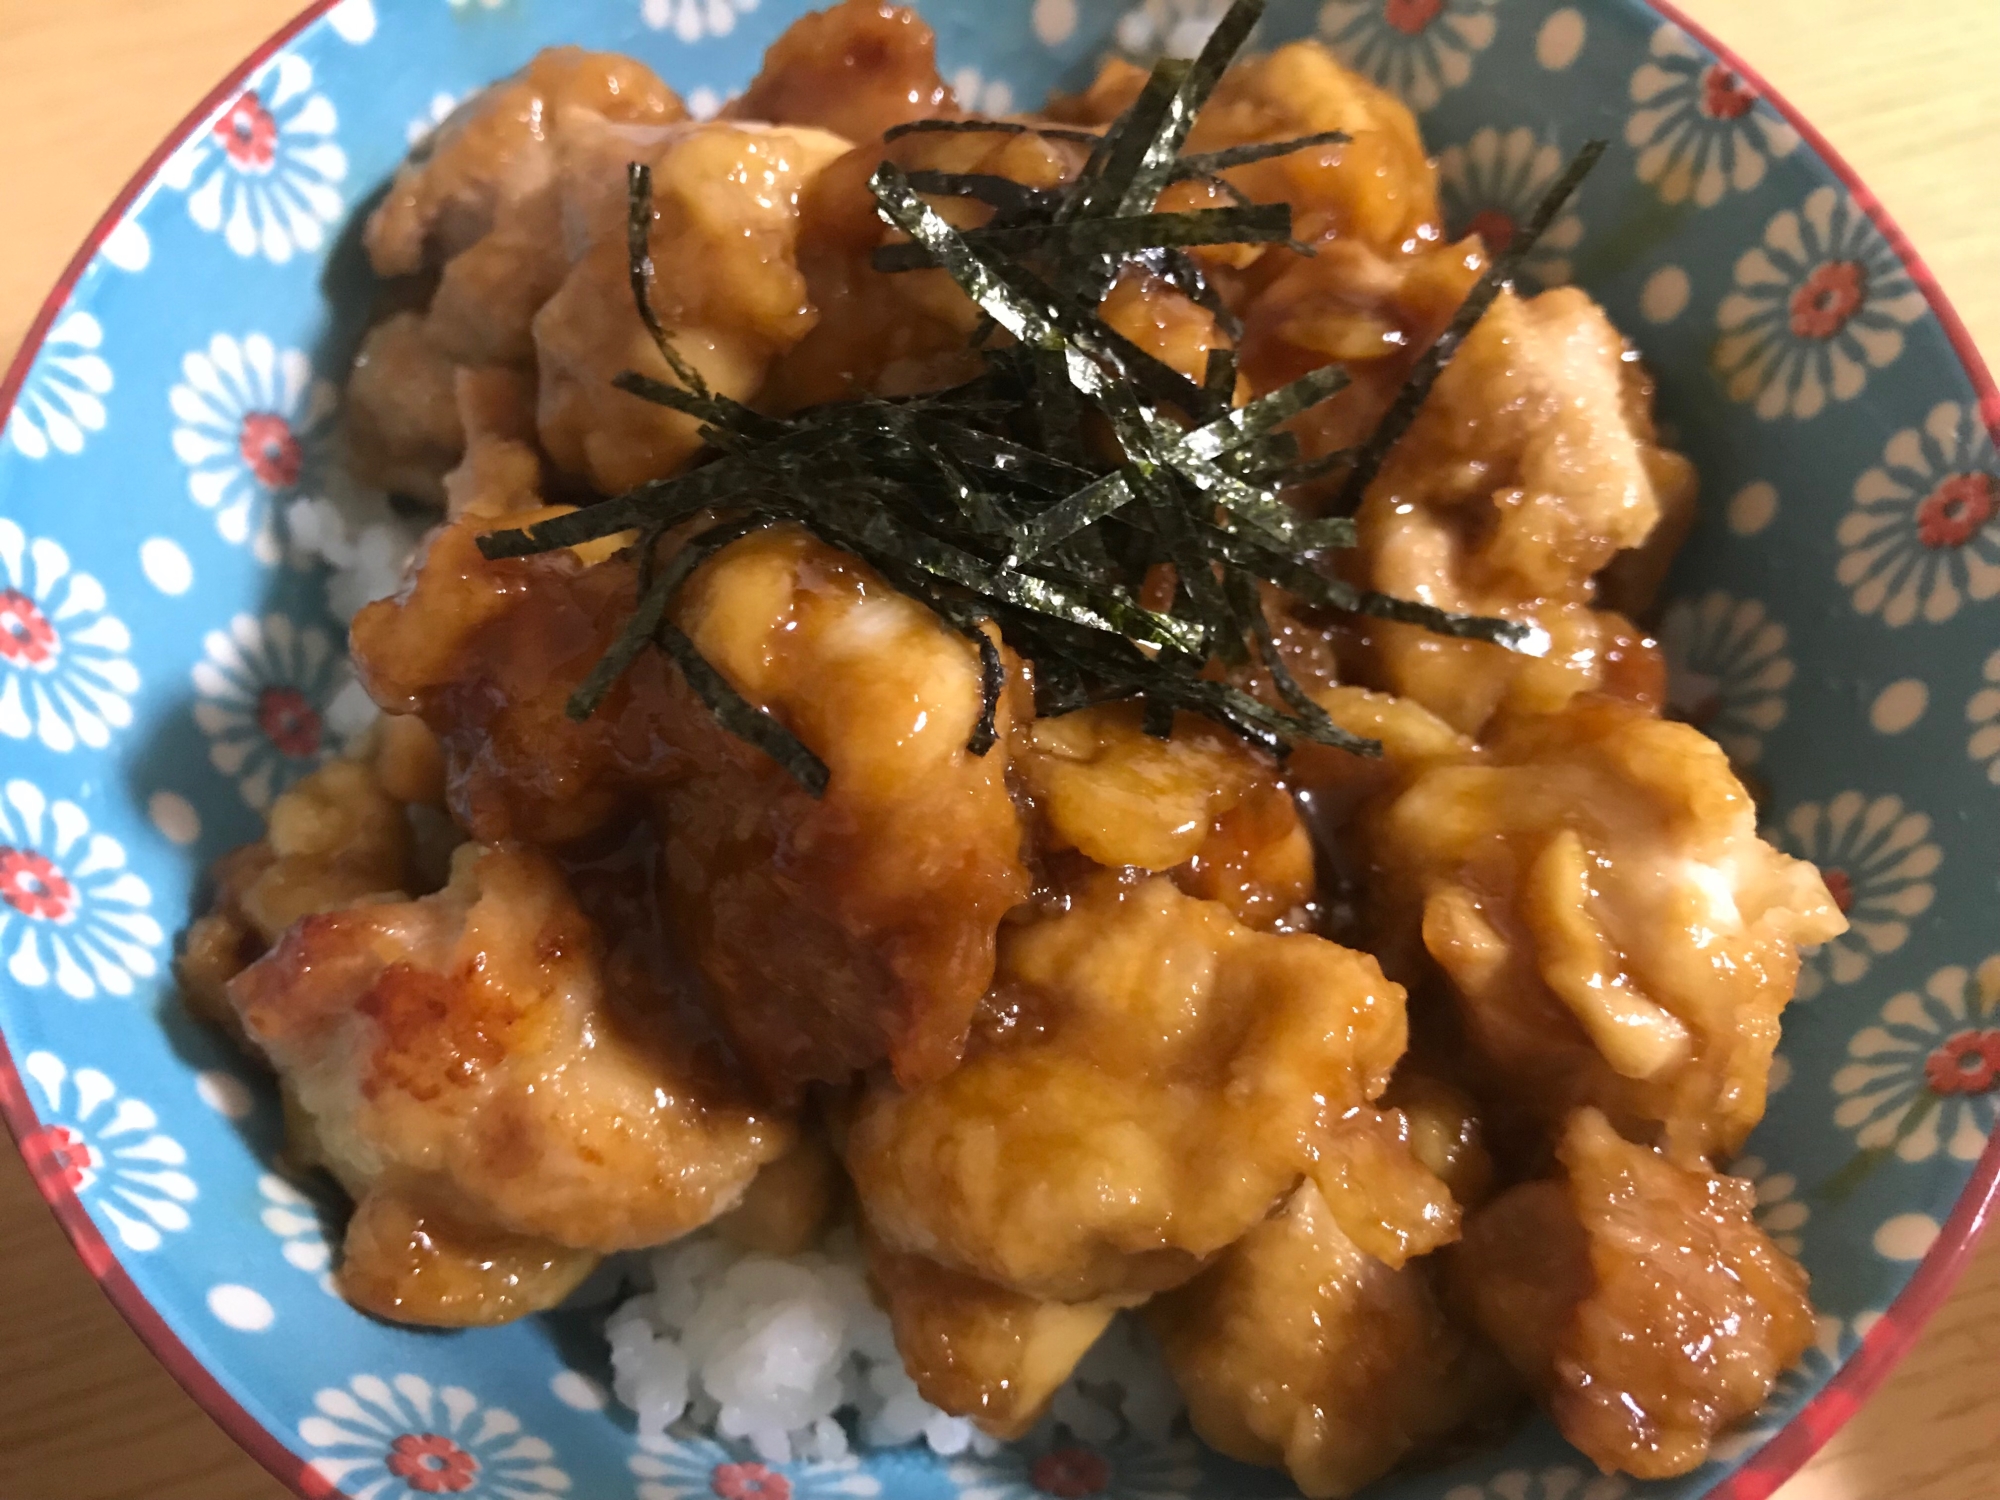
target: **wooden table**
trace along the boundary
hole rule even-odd
[[[2000,360],[2000,174],[1994,167],[2000,112],[2000,0],[1936,0],[1908,6],[1861,0],[1681,0],[1688,12],[1723,35],[1828,133],[1885,201],[1927,257],[1982,346]],[[70,253],[132,170],[208,88],[296,9],[301,0],[0,0],[0,198],[11,205],[8,234],[0,238],[0,352],[14,348]],[[16,1157],[0,1152],[0,1500],[282,1500],[283,1491],[224,1437],[168,1378],[99,1295],[35,1196]],[[1872,1402],[1781,1495],[1786,1500],[1985,1500],[2000,1490],[2000,1238],[1989,1243],[1917,1349]]]

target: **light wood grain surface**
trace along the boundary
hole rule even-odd
[[[2000,177],[1995,168],[2000,112],[2000,0],[1937,0],[1899,7],[1884,0],[1681,0],[1687,10],[1730,42],[1827,133],[1886,202],[1935,269],[1982,347],[2000,358]],[[293,12],[298,0],[0,0],[0,192],[8,227],[0,239],[0,353],[14,348],[73,249],[131,172],[211,85]],[[284,1491],[226,1439],[168,1378],[98,1294],[8,1152],[0,1153],[0,1500],[281,1500]],[[2000,1493],[2000,1238],[1989,1243],[1912,1355],[1865,1410],[1782,1493],[1782,1500],[1981,1500]]]

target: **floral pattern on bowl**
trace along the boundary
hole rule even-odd
[[[454,102],[554,41],[626,49],[646,58],[705,115],[740,85],[803,0],[339,0],[318,6],[222,87],[119,202],[50,303],[0,401],[0,1103],[38,1182],[93,1272],[184,1383],[271,1469],[308,1496],[971,1500],[1270,1496],[1281,1483],[1178,1441],[1011,1449],[990,1460],[899,1449],[836,1465],[759,1465],[708,1441],[645,1447],[605,1397],[605,1358],[588,1313],[445,1337],[372,1323],[328,1294],[322,1206],[273,1170],[280,1121],[272,1091],[177,1007],[165,959],[211,858],[257,832],[259,808],[336,747],[329,714],[348,678],[319,580],[286,559],[283,507],[338,482],[327,440],[364,300],[350,217]],[[1808,956],[1803,1000],[1789,1015],[1768,1116],[1745,1155],[1763,1220],[1812,1270],[1823,1337],[1761,1415],[1693,1476],[1644,1486],[1594,1475],[1540,1422],[1498,1449],[1380,1486],[1394,1500],[1583,1500],[1765,1493],[1851,1410],[1939,1298],[2000,1178],[2000,972],[1990,858],[2000,843],[2000,397],[1935,288],[1868,194],[1744,68],[1647,0],[1274,0],[1261,40],[1315,34],[1421,110],[1455,228],[1507,229],[1556,163],[1600,131],[1612,150],[1529,269],[1543,285],[1573,280],[1603,300],[1661,377],[1661,418],[1703,468],[1705,508],[1663,622],[1674,711],[1715,733],[1756,788],[1773,836],[1823,867],[1855,920],[1853,933]],[[1220,7],[1205,0],[926,0],[946,75],[993,110],[1078,82],[1105,51],[1184,50]]]

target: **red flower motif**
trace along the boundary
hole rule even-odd
[[[1720,64],[1710,66],[1703,77],[1700,108],[1704,114],[1713,119],[1731,121],[1741,118],[1753,108],[1760,96],[1732,70]]]
[[[52,1125],[31,1133],[21,1141],[20,1148],[32,1175],[41,1183],[57,1183],[73,1195],[85,1186],[88,1176],[97,1164],[97,1158],[78,1132],[68,1126]]]
[[[1980,472],[1953,475],[1940,484],[1921,504],[1917,513],[1919,538],[1926,547],[1936,550],[1955,549],[1965,546],[1993,520],[2000,504],[1993,475]]]
[[[307,758],[317,754],[322,742],[322,724],[320,716],[301,692],[293,687],[268,686],[258,694],[257,719],[260,729],[270,742],[285,755],[295,758]]]
[[[267,171],[275,160],[278,126],[253,89],[240,96],[216,123],[214,133],[237,168],[248,171]]]
[[[710,1489],[721,1500],[790,1500],[792,1486],[787,1478],[760,1463],[719,1463],[711,1472]]]
[[[288,423],[281,417],[271,413],[255,412],[245,417],[239,433],[239,452],[260,483],[271,489],[285,489],[296,483],[303,469],[303,453],[301,445]]]
[[[43,612],[33,600],[16,589],[0,590],[0,660],[10,664],[41,665],[53,657],[58,641],[57,633]]]
[[[1062,1500],[1079,1500],[1101,1493],[1108,1487],[1111,1475],[1108,1463],[1097,1453],[1083,1447],[1068,1447],[1054,1450],[1036,1461],[1030,1472],[1030,1481],[1037,1490]]]
[[[2000,1080],[2000,1030],[1989,1029],[1984,1031],[1967,1030],[1954,1035],[1930,1054],[1925,1063],[1926,1080],[1933,1092],[1940,1095],[1988,1093]]]
[[[1517,232],[1515,220],[1509,213],[1497,208],[1486,208],[1474,215],[1468,227],[1470,231],[1478,234],[1490,255],[1502,255],[1511,245]]]
[[[1396,30],[1408,36],[1419,35],[1436,20],[1444,8],[1443,0],[1385,0],[1384,13],[1387,23]]]
[[[1822,868],[1821,873],[1823,881],[1838,910],[1844,915],[1851,910],[1854,898],[1852,879],[1844,870],[1837,868]]]
[[[428,1494],[457,1493],[467,1490],[474,1484],[480,1466],[475,1458],[450,1439],[437,1434],[404,1434],[393,1441],[386,1462],[389,1472],[403,1480],[410,1490]]]
[[[1790,307],[1790,325],[1794,334],[1801,339],[1828,340],[1838,335],[1861,309],[1867,298],[1866,268],[1854,261],[1831,261],[1817,267],[1793,296]]]
[[[73,915],[75,891],[60,869],[45,857],[32,851],[0,846],[0,899],[31,919],[61,922]]]

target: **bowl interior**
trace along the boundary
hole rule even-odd
[[[471,1495],[730,1496],[751,1479],[710,1442],[644,1452],[604,1397],[604,1353],[588,1312],[452,1336],[397,1330],[357,1316],[327,1289],[329,1210],[273,1172],[278,1116],[271,1090],[178,1009],[166,964],[208,861],[260,831],[259,809],[338,746],[325,712],[347,675],[318,574],[291,563],[273,519],[284,499],[339,484],[330,442],[337,387],[367,302],[352,226],[405,150],[459,98],[557,41],[635,52],[702,110],[741,86],[803,0],[344,0],[254,63],[191,127],[102,236],[19,377],[0,464],[0,1026],[12,1063],[0,1091],[33,1170],[98,1272],[169,1361],[264,1459],[310,1492],[400,1496],[399,1437],[440,1433],[477,1460]],[[1738,1169],[1757,1180],[1763,1221],[1812,1271],[1822,1337],[1758,1421],[1697,1474],[1640,1489],[1676,1497],[1708,1493],[1862,1349],[1892,1351],[1968,1232],[2000,1161],[1981,1162],[2000,1096],[2000,957],[1991,851],[2000,845],[2000,472],[1980,401],[2000,405],[1924,275],[1851,185],[1752,83],[1639,0],[1274,0],[1262,41],[1316,34],[1420,109],[1455,229],[1519,218],[1585,139],[1607,137],[1611,153],[1528,264],[1541,284],[1575,280],[1601,299],[1659,376],[1661,421],[1702,468],[1704,508],[1663,621],[1675,708],[1722,741],[1755,787],[1772,839],[1820,865],[1850,905],[1853,932],[1811,956],[1785,1035],[1771,1108]],[[959,96],[999,112],[1081,79],[1109,46],[1148,54],[1209,11],[1208,0],[923,0]],[[909,1450],[783,1470],[760,1496],[1274,1495],[1287,1485],[1184,1444],[1104,1446],[1101,1485],[1027,1450],[951,1462]],[[1606,1496],[1620,1491],[1536,1422],[1505,1447],[1381,1486],[1400,1500]]]

